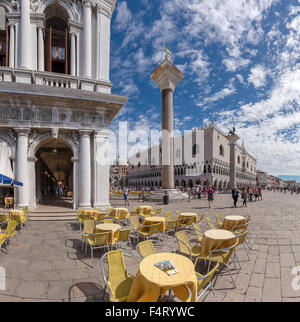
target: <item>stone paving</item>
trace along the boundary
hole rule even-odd
[[[198,213],[204,212],[212,216],[217,212],[223,215],[233,214],[252,215],[252,221],[250,227],[253,237],[251,250],[249,251],[250,261],[246,260],[246,256],[242,249],[237,252],[243,268],[238,272],[233,270],[233,276],[236,282],[236,288],[232,288],[229,276],[219,275],[215,282],[216,297],[210,291],[202,301],[226,302],[243,301],[300,301],[300,292],[292,289],[292,280],[298,277],[292,274],[292,268],[300,264],[300,195],[295,195],[265,192],[263,201],[248,203],[248,208],[240,208],[232,208],[231,195],[221,195],[217,194],[212,209],[208,208],[207,199],[195,200],[164,206],[153,204],[154,209],[162,206],[163,210],[171,210],[194,211]],[[0,265],[6,269],[7,279],[6,291],[0,292],[0,301],[103,301],[103,282],[99,265],[99,261],[102,251],[95,251],[95,267],[91,268],[91,259],[81,251],[81,237],[77,228],[72,222],[43,222],[32,222],[21,231],[16,234],[17,238],[12,240],[9,254],[1,253],[0,258]],[[126,253],[125,260],[129,273],[135,275],[138,269],[138,257],[134,250],[134,259]],[[123,200],[112,200],[113,206],[123,206]],[[171,236],[169,244],[176,247],[176,243]],[[133,201],[130,207],[142,204],[138,201]],[[106,293],[104,300],[109,300]]]

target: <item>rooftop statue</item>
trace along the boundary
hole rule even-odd
[[[229,134],[227,135],[235,135],[236,133],[235,134],[236,131],[234,126],[233,129],[229,131]]]
[[[165,49],[164,47],[165,56],[165,60],[172,62],[172,58],[171,51],[167,46]]]

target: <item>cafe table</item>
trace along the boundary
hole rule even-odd
[[[110,233],[108,238],[108,242],[113,245],[117,239],[119,234],[119,229],[120,231],[121,227],[119,224],[107,223],[103,223],[105,224],[100,224],[96,225],[96,233],[109,231]]]
[[[8,211],[8,216],[11,220],[15,220],[16,221],[18,225],[20,225],[24,223],[26,218],[24,217],[26,217],[23,210],[13,209]]]
[[[145,205],[143,206],[138,206],[138,214],[140,215],[144,215],[144,214],[146,210],[150,210],[152,213],[153,209],[151,206]]]
[[[227,216],[224,218],[223,227],[222,227],[223,229],[232,231],[233,227],[235,226],[239,226],[244,224],[246,223],[246,219],[242,216],[236,215],[229,215],[231,216]],[[242,226],[241,227],[238,228],[242,228]]]
[[[195,302],[197,298],[197,279],[193,262],[188,258],[179,254],[169,253],[157,253],[148,256],[142,260],[139,266],[139,270],[133,282],[127,301],[130,302],[157,302],[160,296],[162,296],[166,294],[168,290],[172,288],[175,295],[179,298],[184,301],[187,299],[188,295],[185,288],[181,287],[186,285],[191,289],[192,295],[192,301]],[[170,276],[165,272],[155,266],[156,263],[168,260],[172,262],[172,263],[179,272],[171,276]]]
[[[178,220],[180,221],[186,219],[184,218],[188,218],[193,217],[194,219],[193,218],[194,223],[197,223],[197,213],[189,212],[183,212],[178,215]]]
[[[143,229],[143,226],[154,224],[160,223],[159,230],[161,232],[165,232],[166,223],[166,219],[167,218],[158,216],[154,216],[152,217],[145,217],[142,225],[141,229]]]
[[[213,229],[205,232],[201,243],[201,256],[205,257],[210,255],[210,253],[212,250],[224,248],[229,247],[233,245],[236,239],[236,236],[231,232],[227,230],[221,229]]]
[[[121,208],[113,208],[112,214],[115,219],[119,219],[120,215],[120,213],[126,213],[126,218],[130,217],[129,216],[129,210],[127,208],[123,208],[119,207]]]

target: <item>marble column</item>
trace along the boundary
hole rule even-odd
[[[174,163],[173,120],[173,94],[176,87],[179,82],[184,78],[184,74],[176,68],[173,64],[172,60],[167,55],[165,61],[157,67],[157,68],[151,75],[152,80],[158,84],[162,93],[162,163],[162,189],[174,189]]]
[[[230,189],[232,189],[237,186],[236,185],[236,144],[239,139],[240,139],[238,135],[234,134],[235,135],[228,135],[226,138],[228,139],[230,146]]]
[[[83,48],[84,52],[83,59],[83,76],[89,78],[91,78],[92,70],[91,58],[92,52],[92,29],[91,31],[92,23],[92,11],[91,2],[90,0],[86,0],[84,1],[83,10],[83,38],[84,43]]]
[[[16,188],[17,194],[17,208],[22,208],[29,205],[29,190],[31,189],[28,185],[28,158],[27,154],[28,146],[28,135],[30,130],[26,128],[19,128],[14,130],[17,132],[17,149],[16,156],[17,154],[16,163],[16,168],[15,179],[18,181],[23,183],[23,187]]]
[[[21,68],[30,69],[31,69],[31,35],[32,29],[31,31],[30,14],[30,1],[26,0],[21,0],[21,24],[20,28],[21,34],[21,39],[20,44],[21,42],[20,55],[20,62]]]
[[[105,210],[110,206],[109,197],[109,170],[110,166],[109,153],[109,137],[110,131],[105,129],[100,131],[96,131],[94,134],[94,145],[93,176],[93,192],[94,208]]]
[[[70,68],[71,76],[76,76],[76,46],[75,33],[73,32],[71,32],[71,55]]]
[[[79,190],[80,194],[79,207],[82,208],[91,208],[91,141],[90,139],[91,131],[87,131],[81,130],[83,131],[79,131],[80,137],[80,154],[79,177]]]
[[[44,42],[43,31],[43,27],[42,25],[38,25],[38,70],[40,71],[44,71]]]
[[[15,26],[14,24],[10,24],[9,28],[10,28],[9,46],[9,66],[10,68],[14,68],[15,66]]]

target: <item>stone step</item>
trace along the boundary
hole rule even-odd
[[[30,215],[30,221],[76,221],[77,217],[77,214],[73,212],[45,213],[46,212],[41,213],[37,212],[31,212]]]

